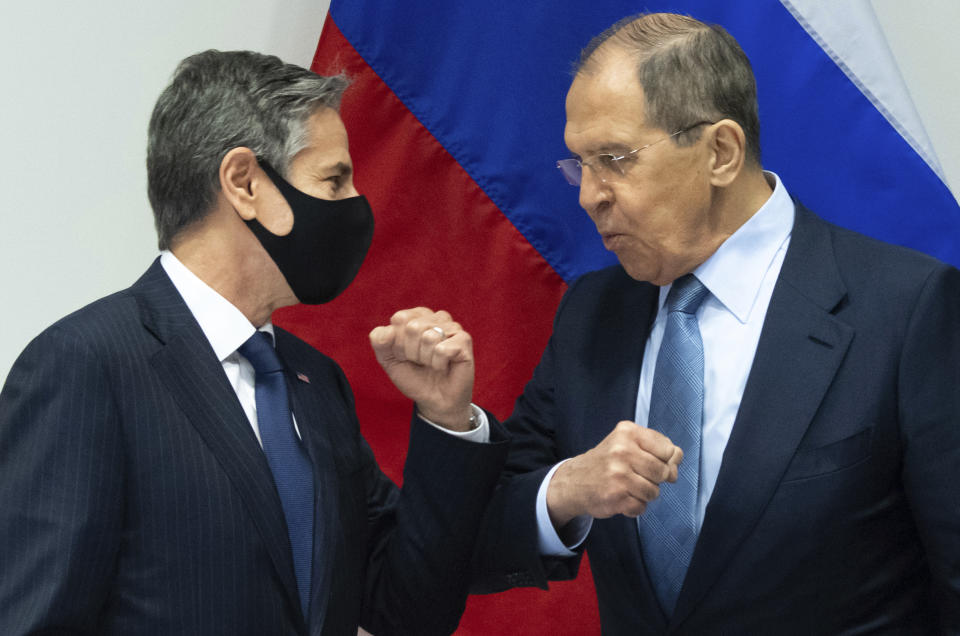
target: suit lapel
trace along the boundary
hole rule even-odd
[[[700,535],[670,626],[681,623],[721,574],[758,521],[784,473],[844,357],[854,331],[831,314],[844,297],[846,290],[837,272],[830,235],[826,224],[798,204],[791,242],[769,306],[746,387],[724,455],[715,490],[708,505]]]
[[[589,331],[583,350],[589,361],[584,372],[571,387],[575,394],[589,396],[581,406],[583,410],[575,421],[588,422],[593,425],[584,428],[585,438],[579,441],[577,452],[582,452],[595,446],[612,431],[617,422],[624,420],[634,420],[640,373],[646,340],[656,315],[658,287],[634,281],[622,269],[618,268],[617,279],[607,292],[597,300],[595,322]]]
[[[583,450],[593,448],[612,431],[614,425],[621,420],[635,420],[639,380],[646,343],[657,313],[660,289],[653,285],[635,282],[620,268],[618,278],[610,293],[610,298],[616,298],[615,302],[607,302],[604,295],[597,304],[599,328],[589,331],[591,340],[586,349],[593,357],[581,386],[599,399],[588,406],[588,411],[581,414],[581,421],[592,423],[587,437],[581,444]],[[642,613],[666,627],[666,619],[658,603],[645,568],[635,519],[618,515],[608,519],[594,521],[598,529],[602,528],[603,536],[614,543],[614,553],[618,555],[624,568],[633,573],[631,580],[638,587],[634,599],[644,606]]]
[[[144,326],[165,345],[152,359],[156,371],[187,418],[201,436],[240,495],[261,536],[295,613],[300,616],[299,605],[291,551],[282,508],[268,464],[244,412],[206,337],[157,260],[148,271],[131,289],[138,301]]]

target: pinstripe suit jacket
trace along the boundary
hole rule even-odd
[[[15,363],[0,397],[0,634],[49,633],[145,634],[355,634],[358,623],[377,633],[448,633],[455,628],[467,594],[462,577],[482,511],[505,457],[505,443],[471,444],[414,421],[402,493],[380,471],[359,432],[348,383],[335,363],[285,331],[277,329],[277,351],[287,367],[292,406],[314,467],[316,483],[314,568],[309,626],[302,618],[283,513],[265,457],[209,343],[157,261],[133,287],[96,302],[59,321],[33,341]]]

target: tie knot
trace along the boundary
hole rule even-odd
[[[282,370],[282,364],[274,348],[271,336],[268,332],[257,331],[237,349],[251,364],[258,375]]]
[[[692,274],[687,274],[674,281],[667,298],[668,313],[677,311],[690,314],[696,313],[699,306],[708,294],[708,289]]]

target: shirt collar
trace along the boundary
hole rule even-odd
[[[240,310],[208,285],[191,271],[169,250],[164,250],[160,257],[160,263],[198,323],[221,363],[238,349],[257,330]],[[274,335],[273,324],[268,321],[260,330]]]
[[[795,206],[782,182],[775,173],[764,171],[765,175],[774,182],[774,190],[766,202],[703,263],[694,270],[694,274],[718,301],[742,323],[746,322],[758,296],[763,280],[779,249],[791,234],[795,215]],[[670,285],[660,288],[660,308],[665,303]]]

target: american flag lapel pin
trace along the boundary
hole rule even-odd
[[[310,383],[308,376],[301,372],[297,372],[297,378],[301,381],[305,383]]]

